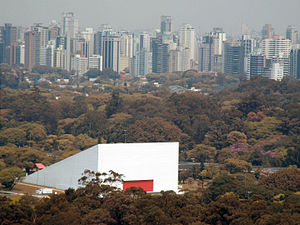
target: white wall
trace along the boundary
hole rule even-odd
[[[71,187],[75,189],[79,187],[78,183],[78,179],[82,177],[82,174],[86,168],[93,171],[106,172],[112,170],[118,173],[126,175],[122,178],[126,181],[135,180],[153,180],[154,184],[153,191],[156,192],[171,190],[178,192],[178,165],[179,143],[177,142],[172,143],[168,142],[163,143],[137,143],[115,144],[100,144],[92,147],[84,151],[72,156],[25,177],[24,182],[36,184],[63,189]]]
[[[124,181],[135,180],[154,180],[154,184],[153,191],[156,192],[171,190],[178,192],[178,166],[179,142],[170,143],[166,142],[164,143],[138,143],[116,144],[103,144],[99,145],[99,164],[98,171],[103,172],[107,172],[111,170],[124,175]]]

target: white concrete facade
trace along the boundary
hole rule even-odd
[[[100,144],[92,147],[84,151],[63,160],[30,175],[24,178],[24,182],[47,186],[62,189],[66,189],[70,187],[75,188],[79,188],[78,179],[82,177],[82,173],[87,169],[100,172],[107,172],[111,170],[124,175],[123,179],[126,181],[153,180],[153,192],[157,192],[171,190],[178,192],[178,166],[179,142],[161,142],[159,143],[137,143],[115,144]]]

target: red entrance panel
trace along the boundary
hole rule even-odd
[[[144,191],[149,192],[153,192],[153,180],[136,180],[134,181],[124,181],[123,184],[123,190],[124,192],[127,188],[134,187],[139,187],[143,189]]]

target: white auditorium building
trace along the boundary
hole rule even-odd
[[[130,186],[141,187],[148,192],[157,192],[171,190],[178,193],[178,166],[179,142],[160,142],[158,143],[134,143],[112,144],[99,144],[47,167],[25,177],[23,181],[24,182],[61,189],[75,188],[79,188],[78,180],[86,169],[99,172],[108,172],[112,170],[123,175],[124,184],[120,188],[124,190]]]

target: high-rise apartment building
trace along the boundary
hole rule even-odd
[[[181,55],[181,51],[178,49],[174,50],[170,50],[169,53],[169,71],[171,72],[182,71],[183,69],[182,70]]]
[[[73,12],[67,12],[62,14],[62,35],[67,36],[69,36],[71,38],[75,38],[77,36],[78,30],[78,21],[75,17]]]
[[[33,25],[35,26],[32,26],[31,30],[36,31],[38,33],[40,42],[40,46],[43,47],[47,45],[48,44],[49,36],[49,31],[48,27],[41,25],[43,24],[38,23],[36,24]]]
[[[161,16],[161,33],[164,34],[171,34],[173,31],[173,20],[171,16]]]
[[[234,75],[241,76],[241,65],[242,61],[241,58],[242,54],[241,47],[241,43],[237,41],[228,41],[224,42],[224,73]]]
[[[192,61],[195,61],[196,57],[195,44],[195,29],[189,24],[185,24],[180,30],[180,45],[181,47],[189,49],[189,60],[188,60],[190,65],[187,65],[187,67],[191,68]]]
[[[2,32],[2,39],[5,46],[5,47],[10,45],[12,42],[16,42],[17,40],[17,27],[13,26],[11,25],[13,24],[7,23],[4,25],[5,26],[1,28]]]
[[[151,72],[152,72],[152,54],[150,51],[150,35],[146,32],[141,32],[135,40],[133,44],[133,56],[130,60],[130,73],[135,76],[143,76]]]
[[[146,51],[150,51],[151,50],[150,47],[150,42],[151,42],[149,33],[145,32],[141,32],[143,33],[140,33],[139,38],[139,48],[140,50],[145,49]]]
[[[290,51],[291,47],[291,41],[287,39],[283,39],[282,37],[278,36],[278,37],[271,39],[264,39],[261,44],[262,52],[266,57],[266,58],[281,57],[285,58],[289,58]]]
[[[6,62],[7,63],[12,62],[11,57],[11,52],[14,48],[15,45],[16,47],[17,35],[17,27],[13,26],[9,23],[4,24],[6,25],[0,27],[0,63]],[[12,46],[12,47],[9,46],[13,45]]]
[[[16,42],[11,42],[9,46],[6,47],[5,52],[5,63],[8,63],[10,65],[20,64],[20,53],[21,55],[20,49],[20,45]]]
[[[210,35],[208,35],[203,37],[202,42],[199,46],[199,50],[198,57],[199,55],[198,62],[198,68],[200,72],[209,72],[213,71],[214,53],[215,53],[214,48],[214,37]]]
[[[25,68],[29,70],[30,71],[32,71],[32,69],[35,65],[39,64],[40,54],[40,36],[38,32],[36,31],[29,31],[25,33]]]
[[[300,47],[299,45],[293,48],[292,48],[290,56],[290,76],[295,79],[300,79]]]
[[[94,36],[94,54],[98,55],[102,55],[102,44],[103,46],[102,40],[103,42],[102,37],[102,32],[99,31],[95,33]]]
[[[291,41],[287,39],[284,39],[280,36],[274,36],[273,39],[264,39],[261,44],[262,50],[262,54],[264,54],[265,55],[267,59],[269,59],[274,63],[279,63],[283,66],[284,70],[283,74],[285,75],[283,76],[288,76],[290,71],[289,61],[290,59]]]
[[[251,76],[258,75],[265,76],[266,61],[266,57],[264,55],[260,54],[254,54],[250,56],[250,70],[249,79]]]
[[[94,53],[94,33],[93,28],[86,28],[85,30],[80,33],[80,37],[84,39],[87,44],[87,53],[85,57],[88,57],[93,55]]]
[[[55,40],[60,34],[60,28],[56,25],[51,25],[50,27],[49,25],[48,32],[48,40]]]
[[[102,24],[99,28],[99,29],[94,35],[94,54],[101,55],[102,55],[103,41],[103,36],[108,35],[112,33],[112,27],[108,24]]]
[[[168,44],[162,43],[162,41],[161,39],[153,38],[151,44],[152,42],[152,72],[155,73],[164,73],[169,71],[169,59],[168,48]]]
[[[274,30],[271,24],[265,24],[262,29],[261,36],[262,34],[262,39],[271,39],[274,35]]]
[[[296,30],[295,26],[291,25],[289,25],[286,31],[286,39],[292,40],[291,41],[291,43],[292,45],[297,44],[298,38],[298,32]]]
[[[110,68],[119,73],[120,71],[120,36],[118,35],[113,34],[110,34],[103,36],[103,47],[102,51],[103,63],[103,69]]]
[[[96,69],[102,71],[102,56],[98,55],[93,55],[89,57],[88,61],[88,65],[89,69]]]
[[[80,76],[81,76],[87,72],[88,70],[88,58],[84,57],[81,57],[80,55],[76,55],[72,57],[71,66],[74,71],[75,71],[75,75]]]
[[[284,69],[282,65],[280,63],[274,62],[273,64],[272,62],[271,70],[270,79],[276,80],[280,80],[279,81],[283,79],[284,75]]]
[[[226,35],[222,28],[216,27],[217,28],[213,28],[213,30],[210,34],[210,36],[213,36],[214,40],[213,38],[214,44],[213,42],[214,48],[214,54],[217,55],[222,55],[223,49],[223,42],[227,40]]]
[[[198,68],[200,72],[209,72],[213,71],[216,72],[220,72],[222,71],[223,63],[223,42],[226,41],[226,33],[222,31],[224,30],[221,28],[213,28],[213,31],[208,34],[209,35],[204,36],[200,42],[198,50]]]
[[[241,71],[245,77],[246,79],[250,79],[250,54],[252,54],[256,46],[256,40],[253,39],[249,36],[251,35],[242,35],[241,46]]]

